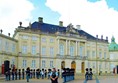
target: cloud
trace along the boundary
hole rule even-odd
[[[15,29],[15,27],[16,29],[18,25],[19,27],[19,21],[22,21],[23,22],[23,26],[28,26],[28,22],[31,21],[32,17],[31,16],[31,12],[34,8],[33,4],[27,0],[0,0],[0,29],[3,29],[3,33],[7,35],[7,33],[11,32],[9,33],[13,34]]]
[[[118,35],[118,22],[117,24],[118,20],[118,11],[114,10],[113,8],[109,8],[106,2],[106,0],[102,0],[92,3],[94,2],[90,2],[86,0],[47,0],[46,5],[47,6],[52,10],[57,12],[61,15],[60,20],[62,20],[64,23],[64,25],[69,25],[67,24],[71,23],[75,25],[81,25],[81,29],[82,29],[91,34],[96,37],[97,33],[100,38],[102,34],[104,36],[104,40],[105,39],[107,35],[110,39],[113,34],[116,38]],[[118,39],[116,39],[117,40],[118,42]]]

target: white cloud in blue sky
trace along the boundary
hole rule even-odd
[[[87,0],[47,0],[46,5],[52,10],[57,12],[61,15],[59,19],[63,21],[64,23],[64,25],[68,25],[70,22],[74,24],[74,25],[78,25],[78,24],[82,26],[82,29],[86,31],[95,36],[97,34],[98,34],[100,38],[102,34],[103,34],[105,39],[107,35],[108,37],[109,35],[110,39],[113,34],[116,38],[118,35],[117,29],[118,25],[118,11],[116,11],[113,7],[109,7],[106,1],[107,0],[102,0],[94,2],[94,3]],[[118,40],[117,37],[116,40]]]
[[[19,24],[19,21],[23,21],[23,25],[26,26],[28,26],[28,22],[32,19],[31,12],[34,8],[33,4],[27,0],[0,0],[0,29],[3,29],[3,33],[5,34],[9,33],[9,32],[13,34],[15,27],[16,29]]]
[[[117,37],[118,35],[117,29],[118,25],[117,23],[118,21],[118,4],[117,6],[118,0],[0,0],[0,29],[1,29],[5,30],[2,32],[6,34],[9,32],[13,34],[15,28],[19,25],[19,21],[21,21],[23,22],[23,26],[28,26],[28,22],[30,21],[33,22],[39,20],[37,19],[40,15],[41,16],[44,18],[44,22],[54,24],[58,24],[58,21],[61,20],[63,21],[65,26],[67,26],[70,22],[76,25],[78,24],[82,26],[82,29],[91,34],[95,36],[97,33],[99,36],[104,35],[104,39],[108,35],[110,39],[113,34],[116,38],[116,41],[118,41]]]

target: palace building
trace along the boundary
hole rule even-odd
[[[70,24],[67,26],[63,26],[63,22],[61,21],[60,20],[59,25],[55,25],[46,23],[43,22],[43,18],[39,16],[38,21],[37,21],[31,24],[30,22],[28,27],[24,27],[22,26],[22,22],[20,22],[20,26],[17,27],[19,28],[16,28],[15,32],[12,38],[8,36],[6,36],[1,33],[0,36],[0,63],[1,69],[0,67],[1,72],[3,72],[4,66],[4,61],[9,61],[9,67],[12,67],[13,65],[17,68],[20,69],[29,67],[32,69],[40,68],[41,70],[42,68],[46,69],[55,67],[56,69],[69,68],[74,68],[76,73],[85,73],[85,69],[88,68],[92,68],[94,73],[100,73],[98,72],[105,73],[110,73],[110,62],[109,47],[108,38],[107,36],[104,40],[102,35],[101,38],[98,38],[98,36],[95,37],[81,29],[80,25],[78,25],[75,27],[71,24]]]
[[[110,60],[110,71],[113,71],[114,68],[118,68],[118,44],[115,42],[115,38],[113,36],[111,39],[111,42],[109,46]]]

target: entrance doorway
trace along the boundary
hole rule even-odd
[[[61,69],[65,68],[65,61],[62,61],[61,64]]]
[[[85,73],[85,62],[82,62],[81,65],[81,73]]]
[[[76,69],[76,63],[77,62],[73,61],[71,63],[71,69],[77,70]]]
[[[5,60],[4,63],[4,68],[3,69],[4,73],[9,70],[10,62],[11,61]]]

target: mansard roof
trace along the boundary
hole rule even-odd
[[[31,27],[34,29],[38,29],[42,32],[55,33],[58,31],[61,32],[66,32],[68,27],[63,26],[62,28],[62,26],[50,24],[46,23],[45,23],[36,22],[32,23]],[[73,29],[78,32],[79,35],[85,36],[88,38],[86,39],[91,39],[96,40],[96,37],[95,37],[88,33],[83,30],[78,30],[74,28]]]

